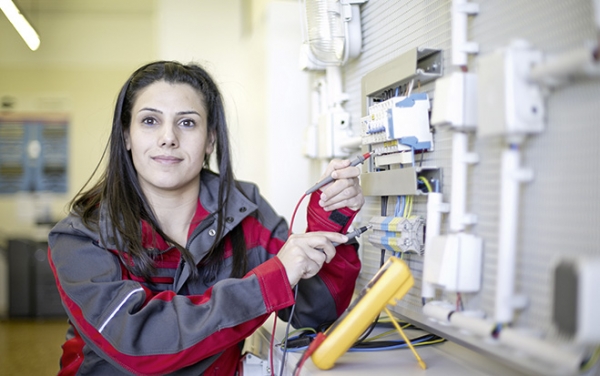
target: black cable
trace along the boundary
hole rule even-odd
[[[284,340],[283,347],[283,351],[281,364],[280,368],[279,375],[283,375],[283,371],[285,367],[285,362],[287,354],[288,344],[288,340],[289,330],[294,313],[296,305],[296,301],[298,292],[298,283],[294,288],[294,303],[292,306],[286,327]],[[274,320],[277,320],[276,316]]]
[[[364,340],[368,338],[368,337],[376,326],[380,317],[380,315],[379,313],[373,322],[362,335],[362,336],[358,338],[355,344],[363,342]]]
[[[389,340],[385,341],[373,341],[358,343],[354,344],[351,348],[356,349],[382,349],[388,347],[393,347],[406,344],[406,342],[402,340]],[[411,343],[419,341],[424,342],[441,340],[443,338],[433,334],[428,334],[416,338],[410,339]]]
[[[387,216],[387,209],[389,196],[382,196],[381,199],[381,207],[380,212],[383,217]],[[386,251],[385,249],[381,249],[380,268],[384,265],[385,261],[385,255]]]
[[[380,341],[368,341],[358,342],[358,341],[351,346],[350,349],[367,349],[371,350],[378,349],[384,349],[390,347],[394,347],[404,345],[407,343],[402,340],[382,340]],[[429,333],[424,335],[414,338],[410,340],[412,344],[420,345],[420,343],[425,342],[445,340],[444,338],[434,334]],[[311,341],[301,342],[296,342],[297,339],[293,339],[293,344],[290,342],[289,349],[307,347]],[[314,339],[313,335],[308,336],[308,338]]]

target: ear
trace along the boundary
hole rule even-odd
[[[214,130],[208,130],[206,148],[205,152],[207,155],[212,153],[215,149],[216,135]]]
[[[131,149],[131,142],[130,137],[129,130],[127,130],[124,132],[124,136],[126,148],[129,152]]]

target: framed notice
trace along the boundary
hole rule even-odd
[[[0,194],[9,194],[19,192],[44,192],[63,193],[67,192],[68,154],[68,121],[66,116],[54,115],[23,115],[11,114],[9,115],[0,115]]]

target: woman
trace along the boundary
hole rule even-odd
[[[211,77],[201,67],[170,62],[155,62],[142,67],[132,74],[121,90],[117,99],[109,145],[108,165],[98,182],[86,191],[82,190],[72,202],[70,214],[49,233],[49,258],[63,303],[71,323],[60,364],[60,375],[81,374],[115,375],[130,374],[234,375],[238,366],[242,342],[274,312],[295,326],[317,326],[335,320],[349,304],[360,267],[355,246],[342,244],[348,239],[343,235],[364,201],[358,181],[359,170],[347,161],[332,161],[325,172],[337,180],[311,195],[307,211],[307,233],[289,236],[287,225],[260,195],[255,185],[234,180],[230,159],[229,143],[221,95]],[[219,174],[210,171],[209,157],[215,150]],[[299,293],[294,297],[293,288],[297,284]],[[288,316],[295,303],[294,317]]]

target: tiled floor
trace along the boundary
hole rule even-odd
[[[65,318],[46,320],[0,320],[0,376],[33,376],[56,375],[59,368],[59,361],[62,351],[61,347],[63,343],[68,325]]]

